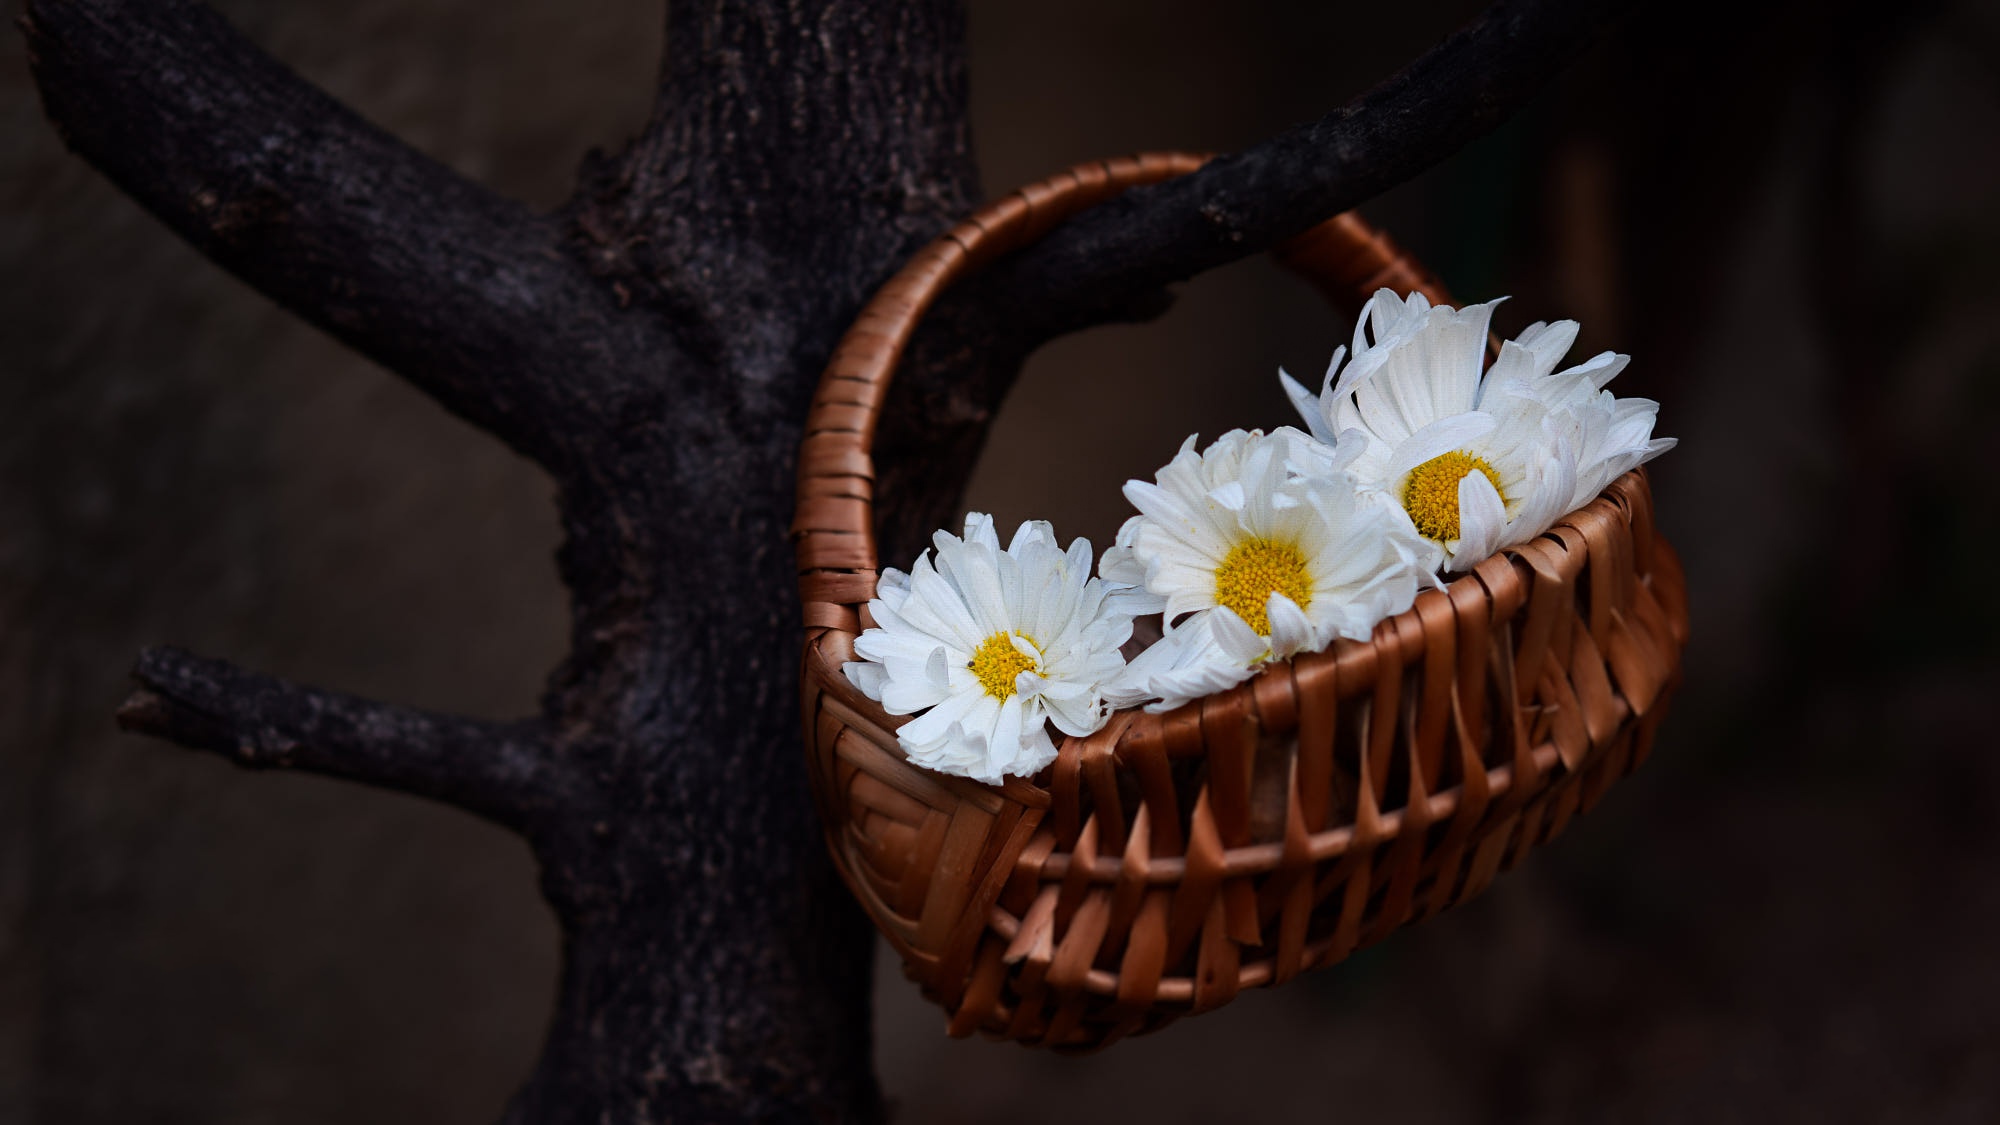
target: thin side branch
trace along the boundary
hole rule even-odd
[[[449,803],[518,831],[541,813],[565,804],[569,779],[539,722],[502,723],[439,714],[297,685],[173,648],[150,648],[141,653],[133,674],[141,686],[120,708],[117,718],[124,729],[161,737],[190,748],[216,752],[247,768],[290,769],[342,778]]]
[[[568,461],[579,430],[616,412],[619,388],[606,382],[607,354],[660,356],[669,350],[650,320],[624,313],[581,264],[564,253],[558,225],[467,180],[374,126],[251,44],[210,9],[188,0],[33,0],[21,22],[46,113],[69,146],[203,253],[253,286],[412,382],[462,416],[550,467]]]
[[[981,299],[1025,323],[1060,331],[1153,308],[1160,288],[1268,248],[1425,171],[1509,118],[1631,6],[1631,0],[1501,0],[1407,68],[1342,108],[1177,180],[1130,192],[1065,224],[1016,259],[998,266]]]

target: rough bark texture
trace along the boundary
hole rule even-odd
[[[794,690],[796,619],[788,535],[795,442],[818,371],[847,322],[899,262],[967,210],[977,190],[966,119],[963,10],[957,0],[867,5],[708,0],[673,5],[654,119],[623,153],[590,160],[569,206],[543,217],[473,185],[370,125],[261,53],[206,8],[182,1],[42,0],[24,22],[47,112],[68,143],[191,243],[265,293],[399,374],[545,468],[558,485],[566,539],[559,562],[573,601],[572,648],[532,719],[481,723],[316,691],[162,648],[142,655],[123,723],[254,766],[303,769],[433,797],[520,831],[534,848],[566,941],[561,990],[542,1062],[508,1108],[508,1121],[879,1119],[884,1112],[869,1062],[870,933],[824,860],[798,761]],[[993,411],[1026,353],[1054,333],[1163,308],[1165,284],[1266,246],[1444,157],[1528,97],[1604,18],[1590,4],[1506,3],[1353,107],[1076,224],[944,309],[919,342],[881,445],[885,549],[900,558],[955,505]]]

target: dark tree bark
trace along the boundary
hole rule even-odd
[[[23,22],[47,112],[70,146],[214,260],[544,466],[558,485],[566,539],[558,560],[573,606],[572,648],[532,719],[482,723],[286,684],[165,648],[143,654],[122,723],[253,766],[302,769],[437,798],[523,833],[565,934],[563,981],[542,1061],[507,1110],[507,1121],[880,1119],[884,1111],[869,1062],[871,933],[825,861],[800,768],[795,715],[796,611],[788,536],[795,445],[817,374],[847,322],[903,259],[969,209],[978,185],[967,132],[963,10],[958,0],[871,5],[705,0],[672,5],[656,113],[625,152],[589,160],[570,205],[541,217],[462,179],[342,108],[188,0],[36,0]],[[1172,184],[1146,190],[1071,224],[944,307],[917,343],[881,443],[884,544],[898,558],[954,508],[992,413],[1028,352],[1053,334],[1164,308],[1169,283],[1265,247],[1419,171],[1505,118],[1608,18],[1578,0],[1506,2],[1356,104]]]

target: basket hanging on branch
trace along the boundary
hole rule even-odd
[[[870,447],[892,375],[919,321],[944,289],[1076,213],[1129,188],[1193,171],[1201,158],[1170,153],[1084,165],[1002,198],[918,254],[869,304],[838,348],[815,397],[801,451],[795,535],[806,632],[801,703],[813,790],[836,866],[924,992],[947,1011],[952,1035],[982,1033],[1060,1049],[1090,1050],[1340,959],[1480,891],[1644,761],[1678,675],[1687,630],[1682,575],[1673,549],[1655,532],[1647,476],[1635,467],[1538,535],[1479,560],[1456,560],[1441,588],[1425,589],[1365,636],[1259,665],[1254,677],[1171,708],[1116,711],[1090,734],[1063,737],[1046,767],[990,784],[916,765],[895,733],[905,724],[846,675],[878,591]],[[1279,258],[1337,302],[1353,306],[1382,288],[1447,304],[1441,285],[1352,214],[1338,216],[1279,248]]]

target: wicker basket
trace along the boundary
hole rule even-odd
[[[1081,166],[1002,198],[917,255],[872,301],[842,342],[820,384],[803,441],[795,533],[805,627],[802,708],[811,780],[835,864],[915,979],[947,1011],[952,1035],[978,1032],[1061,1049],[1090,1049],[1229,1002],[1241,989],[1285,981],[1303,969],[1335,963],[1396,929],[1476,894],[1643,761],[1677,675],[1686,631],[1683,581],[1675,553],[1654,530],[1647,477],[1634,471],[1533,542],[1505,550],[1376,628],[1373,637],[1271,667],[1241,686],[1160,715],[1124,711],[1095,736],[1068,739],[1041,776],[990,786],[911,765],[898,749],[893,718],[843,678],[876,578],[870,445],[891,375],[916,323],[946,286],[1079,211],[1131,187],[1192,171],[1199,157],[1153,155]],[[1352,215],[1341,215],[1281,248],[1280,257],[1338,301],[1352,303],[1381,286],[1445,297],[1435,281]]]

